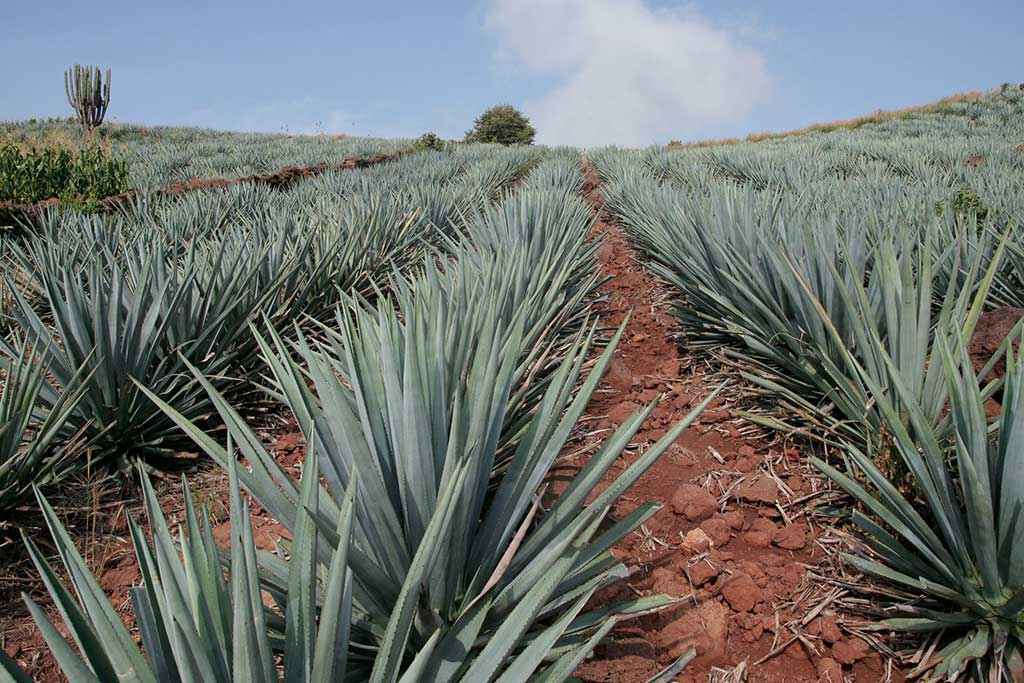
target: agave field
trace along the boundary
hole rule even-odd
[[[127,124],[108,124],[102,135],[114,149],[119,159],[130,164],[129,185],[136,190],[154,190],[195,179],[223,179],[273,173],[285,167],[339,162],[348,157],[364,157],[380,153],[394,152],[409,146],[410,140],[313,136],[293,136],[285,134],[250,134],[181,127],[143,127]],[[89,135],[67,121],[0,122],[0,138],[18,143],[53,140],[68,144],[76,142]]]
[[[138,200],[90,216],[57,205],[1,237],[4,284],[0,414],[0,553],[34,569],[22,602],[46,655],[0,638],[0,681],[60,680],[111,682],[310,681],[441,682],[901,680],[1019,682],[1024,679],[1024,362],[1018,350],[1024,289],[1024,90],[1007,88],[859,128],[700,148],[624,151],[462,144],[412,153],[365,168],[331,170],[277,188],[249,182],[163,195],[146,192],[196,178],[230,178],[407,149],[411,141],[270,136],[124,127],[112,150],[128,163]],[[68,491],[113,479],[138,498],[124,532],[135,573],[125,601],[112,604],[79,529],[97,512],[69,511]],[[301,447],[298,468],[273,445],[284,421]],[[983,354],[975,340],[995,319],[1012,322]],[[281,530],[270,548],[256,537],[255,510]],[[4,124],[7,135],[33,135],[31,124]],[[181,472],[180,495],[169,502],[165,492]],[[231,523],[210,507],[220,500]],[[726,613],[720,634],[709,624]]]

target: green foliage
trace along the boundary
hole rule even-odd
[[[947,205],[955,216],[975,218],[980,225],[989,218],[989,212],[982,199],[970,186],[963,186],[958,188],[950,199],[936,203],[936,214],[941,217]]]
[[[13,359],[3,363],[4,372],[0,394],[0,518],[25,501],[33,487],[43,486],[59,480],[86,464],[80,457],[84,444],[74,429],[72,417],[82,396],[81,371],[71,378],[65,391],[60,391],[47,380],[47,367],[41,360],[34,345],[19,342]]]
[[[474,127],[466,133],[466,142],[493,143],[507,145],[528,145],[533,143],[536,132],[525,115],[510,105],[498,105],[487,110],[474,121]]]
[[[422,151],[428,150],[439,151],[444,151],[445,147],[445,142],[439,136],[432,132],[425,133],[416,140],[414,144],[415,148]]]
[[[533,190],[469,214],[466,242],[446,243],[452,257],[441,269],[432,253],[419,273],[394,275],[386,296],[375,303],[347,295],[332,324],[313,324],[315,336],[296,330],[290,340],[269,324],[258,338],[269,392],[291,410],[309,445],[300,482],[283,469],[211,376],[190,362],[189,375],[200,384],[228,429],[226,447],[157,390],[139,389],[230,473],[232,492],[231,554],[216,549],[206,516],[187,502],[181,561],[152,490],[145,484],[152,545],[134,523],[131,531],[146,583],[132,593],[143,647],[128,636],[45,502],[42,506],[78,600],[65,589],[31,542],[29,547],[81,654],[81,660],[35,603],[29,603],[50,648],[71,680],[131,680],[276,681],[282,663],[285,680],[462,683],[565,681],[618,621],[672,603],[666,595],[646,596],[594,607],[592,596],[630,575],[610,550],[658,511],[650,503],[617,520],[608,515],[615,502],[677,439],[707,404],[703,402],[626,468],[616,469],[621,453],[652,413],[653,402],[629,417],[546,510],[540,504],[541,491],[611,361],[625,325],[594,359],[597,325],[587,317],[600,276],[588,233],[593,218],[584,202],[566,191],[579,183],[579,160],[555,159]],[[292,532],[281,556],[256,552],[240,484]],[[668,681],[693,654],[689,652],[653,681]]]
[[[815,463],[863,506],[851,518],[864,531],[874,556],[847,555],[846,560],[860,570],[898,585],[908,595],[896,609],[901,615],[887,620],[893,629],[920,632],[945,632],[951,636],[919,668],[931,680],[1018,681],[1024,672],[1024,522],[1020,517],[1024,502],[1024,358],[1009,350],[1001,413],[995,425],[996,439],[992,439],[984,405],[989,395],[981,389],[966,350],[968,337],[957,338],[952,349],[940,336],[933,365],[942,365],[954,438],[950,439],[935,431],[928,416],[909,387],[897,381],[895,395],[875,384],[870,388],[893,433],[894,448],[924,498],[924,510],[899,492],[867,453],[849,447],[850,476],[819,460]],[[897,396],[906,408],[898,412],[893,402]]]
[[[0,200],[26,204],[57,197],[68,205],[85,209],[95,209],[100,199],[127,191],[129,170],[126,161],[118,160],[98,146],[86,147],[80,150],[45,148],[23,150],[12,144],[0,144]]]
[[[846,558],[862,572],[887,582],[886,629],[929,633],[913,677],[926,681],[1010,683],[1024,677],[1024,559],[1017,550],[1023,539],[1019,436],[1024,429],[1022,358],[1008,359],[1005,380],[988,377],[1019,331],[976,374],[966,349],[986,307],[1024,305],[1024,254],[1021,247],[1024,193],[1018,181],[1021,156],[1008,142],[1024,134],[1024,106],[1017,90],[1003,91],[865,125],[753,144],[742,143],[673,152],[598,150],[587,154],[605,179],[607,206],[654,271],[681,292],[674,309],[691,343],[734,365],[764,400],[764,408],[746,418],[783,431],[815,437],[843,460],[817,464],[857,500],[849,512],[867,542]],[[986,418],[986,409],[1002,389],[1000,418]]]
[[[30,596],[24,598],[57,662],[70,680],[98,683],[150,683],[192,681],[208,683],[274,683],[301,680],[311,683],[330,683],[346,680],[346,674],[364,681],[370,655],[363,643],[353,642],[351,575],[348,564],[353,512],[351,490],[343,500],[336,528],[321,533],[312,521],[318,510],[310,481],[317,473],[315,454],[310,456],[305,469],[300,527],[293,544],[290,563],[305,580],[291,583],[287,590],[287,643],[268,632],[268,625],[280,624],[281,614],[266,607],[262,600],[256,548],[247,502],[241,497],[236,476],[231,476],[231,532],[229,553],[216,546],[207,509],[197,510],[185,482],[185,525],[176,540],[152,487],[143,475],[144,502],[149,519],[151,541],[134,520],[129,520],[130,535],[145,584],[131,589],[131,600],[140,638],[136,641],[102,591],[53,509],[40,495],[40,505],[75,595],[69,591],[34,541],[24,537],[31,556],[61,614],[74,646],[62,636],[49,616]],[[26,680],[13,662],[0,658],[0,681],[5,672],[16,681]],[[331,537],[336,548],[327,556],[317,553]],[[283,677],[279,676],[274,655],[284,651]],[[322,584],[317,578],[317,569],[322,569]]]
[[[69,103],[75,111],[80,125],[87,130],[92,131],[102,123],[110,101],[111,70],[107,69],[105,82],[99,67],[76,65],[66,70],[64,79],[66,94]]]

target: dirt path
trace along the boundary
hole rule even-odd
[[[603,602],[661,591],[681,599],[677,608],[622,624],[577,675],[590,682],[642,683],[693,645],[699,655],[676,680],[681,683],[730,682],[799,683],[815,681],[878,681],[884,678],[882,658],[844,631],[844,621],[826,605],[809,619],[805,617],[830,596],[831,587],[816,578],[817,567],[826,554],[820,539],[824,532],[796,501],[811,497],[822,485],[799,452],[764,440],[732,415],[729,398],[716,398],[699,420],[619,503],[613,513],[620,518],[645,501],[659,502],[665,507],[615,552],[638,569],[626,587],[600,597]],[[586,413],[589,443],[574,445],[581,451],[603,439],[636,409],[662,393],[666,396],[631,444],[623,468],[718,385],[700,361],[680,353],[660,284],[637,264],[636,256],[616,227],[600,220],[593,231],[606,239],[599,255],[608,300],[599,311],[608,325],[618,325],[629,311],[633,312],[608,374]],[[597,212],[603,206],[598,175],[588,166],[585,193]],[[583,466],[586,454],[576,457],[569,467]]]

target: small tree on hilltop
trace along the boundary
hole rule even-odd
[[[498,105],[487,110],[475,120],[473,129],[466,133],[466,142],[496,143],[505,145],[522,144],[528,145],[533,143],[536,132],[525,115],[510,105]]]

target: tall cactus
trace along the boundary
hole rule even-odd
[[[65,71],[65,85],[67,97],[69,102],[76,112],[79,121],[84,128],[91,131],[102,123],[110,100],[110,91],[111,71],[107,68],[105,84],[99,67],[77,65]]]

